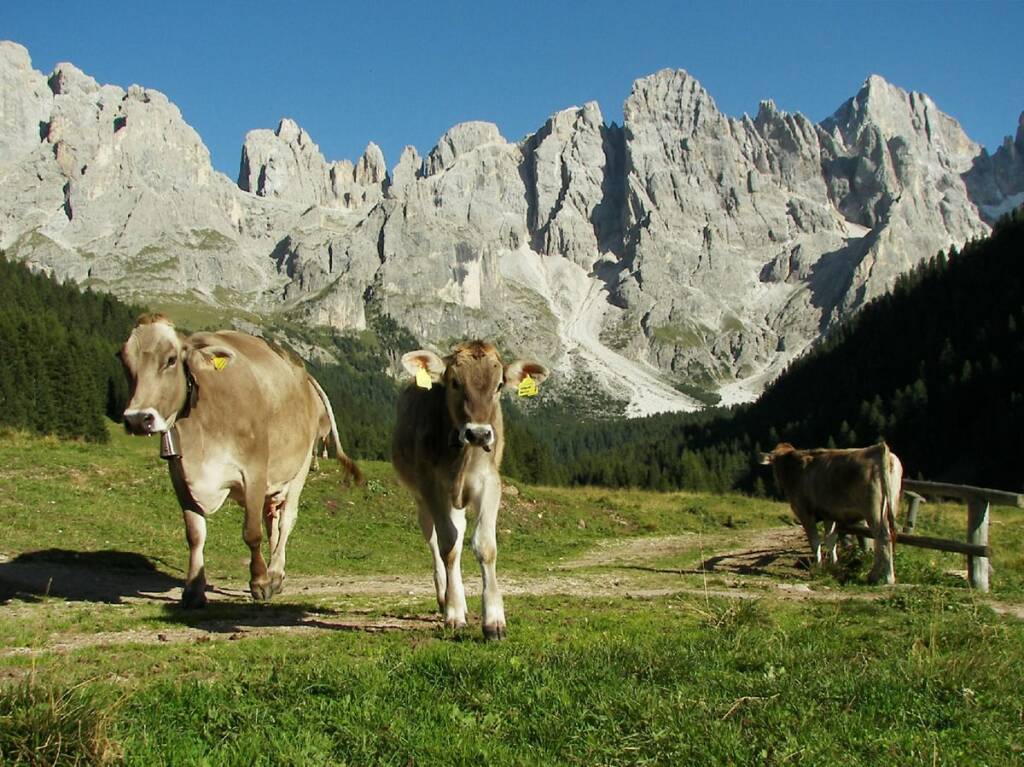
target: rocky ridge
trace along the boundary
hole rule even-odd
[[[247,134],[236,183],[211,168],[208,150],[165,96],[148,88],[100,85],[70,64],[59,64],[49,76],[34,71],[25,48],[5,41],[0,49],[0,249],[38,268],[135,299],[199,301],[265,316],[282,312],[304,323],[357,331],[385,313],[437,348],[470,334],[491,337],[513,352],[534,354],[558,369],[563,384],[622,392],[631,414],[697,407],[708,391],[734,402],[752,398],[788,362],[836,322],[891,286],[897,275],[939,250],[985,234],[995,217],[1024,201],[1024,124],[990,157],[924,94],[907,93],[876,76],[820,125],[764,102],[755,117],[728,118],[698,82],[681,70],[665,70],[637,81],[624,106],[624,125],[607,125],[596,102],[560,111],[520,144],[506,141],[493,123],[473,122],[453,126],[426,156],[407,146],[390,174],[380,149],[371,143],[356,162],[327,162],[310,135],[291,120]]]

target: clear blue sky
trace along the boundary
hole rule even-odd
[[[487,2],[377,0],[371,3],[208,0],[69,2],[5,0],[0,5],[0,36],[27,46],[36,69],[48,74],[57,62],[70,61],[99,81],[126,87],[134,82],[166,93],[209,146],[215,167],[236,178],[243,136],[250,129],[275,127],[282,116],[292,117],[311,134],[328,160],[356,159],[370,140],[380,145],[391,168],[405,144],[413,144],[424,156],[451,125],[473,119],[496,122],[505,138],[516,140],[538,129],[555,110],[597,100],[607,121],[621,121],[621,108],[634,80],[665,67],[685,69],[698,78],[727,115],[755,114],[762,98],[818,121],[833,113],[874,72],[906,90],[924,91],[961,123],[970,137],[993,151],[1007,134],[1014,134],[1024,103],[1024,2],[667,2]]]

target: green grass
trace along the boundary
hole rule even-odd
[[[186,558],[181,520],[156,442],[113,433],[109,445],[88,445],[15,434],[0,436],[0,511],[7,523],[0,551],[0,764],[604,764],[1016,764],[1024,760],[1024,696],[1020,689],[1024,621],[993,612],[990,601],[1017,608],[1024,602],[1024,512],[996,508],[992,513],[993,592],[985,597],[966,588],[962,556],[898,547],[896,588],[866,587],[867,557],[845,552],[839,568],[800,570],[788,551],[750,573],[698,565],[740,550],[758,552],[792,525],[785,504],[736,496],[528,487],[505,499],[499,519],[499,577],[505,580],[509,640],[489,645],[479,638],[478,597],[470,593],[471,628],[452,634],[433,620],[429,561],[409,498],[385,463],[363,463],[367,487],[342,489],[335,466],[310,476],[289,550],[289,590],[264,606],[237,595],[215,600],[205,610],[184,612],[175,601]],[[242,588],[248,576],[239,509],[227,506],[210,519],[207,558],[211,583]],[[928,504],[918,514],[918,533],[962,537],[966,512],[957,505]],[[25,562],[53,569],[53,587],[9,585],[12,568]],[[112,583],[107,600],[76,594],[63,569]],[[479,576],[469,552],[463,570],[472,593]],[[161,597],[147,596],[135,587],[151,580]],[[380,594],[354,588],[359,581],[380,584]]]
[[[704,345],[711,334],[711,330],[702,324],[694,323],[682,325],[663,325],[654,327],[650,333],[652,341],[665,345],[688,349]]]
[[[192,331],[230,327],[233,321],[237,319],[254,322],[262,318],[243,308],[241,302],[233,303],[231,294],[226,291],[219,291],[215,298],[223,303],[215,305],[197,297],[186,295],[173,295],[155,296],[146,303],[155,312],[162,313],[169,317],[179,329],[186,329]]]
[[[62,658],[47,674],[0,691],[4,754],[13,759],[19,752],[11,743],[37,742],[42,728],[70,729],[68,717],[86,722],[79,753],[119,753],[132,764],[463,764],[482,761],[505,764],[818,764],[839,759],[846,763],[1013,764],[1023,753],[1018,663],[1024,648],[1024,630],[965,600],[923,600],[920,604],[802,605],[669,599],[654,603],[528,597],[509,601],[517,616],[515,637],[502,645],[452,641],[436,630],[374,636],[348,632],[188,646],[80,651],[73,664]]]

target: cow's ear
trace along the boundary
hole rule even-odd
[[[415,377],[421,370],[425,370],[433,383],[440,383],[446,367],[444,362],[436,353],[422,349],[403,354],[401,361],[402,365],[406,372]]]
[[[506,384],[513,387],[517,387],[527,375],[538,385],[548,377],[548,369],[539,363],[527,360],[517,360],[505,366],[505,380]]]
[[[222,371],[235,361],[236,353],[233,349],[222,345],[194,346],[188,349],[188,360],[192,371],[205,370]]]

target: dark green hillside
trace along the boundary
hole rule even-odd
[[[72,282],[61,284],[48,277],[30,273],[22,264],[10,262],[0,255],[0,415],[0,426],[106,442],[107,436],[103,415],[120,416],[127,393],[124,376],[115,354],[134,323],[140,309],[123,304],[111,296],[81,290]]]
[[[509,439],[504,469],[510,476],[533,483],[632,486],[666,489],[764,492],[768,474],[754,464],[755,453],[785,439],[799,446],[861,446],[885,437],[903,459],[909,475],[1019,490],[1024,484],[1024,212],[1019,211],[998,224],[991,237],[937,256],[900,280],[892,293],[871,303],[790,368],[752,405],[688,415],[670,414],[635,420],[589,420],[578,403],[556,403],[540,397],[526,409],[506,400]],[[139,312],[112,298],[58,283],[0,259],[0,425],[72,437],[103,439],[102,415],[118,416],[125,397],[123,376],[113,355]],[[358,459],[387,459],[398,385],[389,374],[401,353],[418,345],[412,336],[388,317],[377,317],[363,334],[341,335],[287,325],[267,327],[270,334],[325,349],[339,362],[309,365],[333,400],[345,449]]]
[[[331,354],[338,362],[321,364],[311,361],[306,364],[330,398],[336,417],[342,444],[347,453],[360,460],[388,460],[390,456],[391,433],[394,422],[398,385],[388,371],[403,352],[417,348],[418,344],[411,335],[388,316],[372,320],[370,329],[362,333],[344,335],[323,330],[312,330],[291,326],[279,328],[288,336],[315,345]]]
[[[530,424],[538,436],[557,444],[556,452],[572,461],[566,470],[570,482],[722,490],[730,488],[762,491],[765,474],[752,463],[754,451],[785,439],[799,446],[855,446],[886,438],[904,461],[908,475],[1017,490],[1024,487],[1024,214],[1020,210],[1001,221],[989,238],[937,256],[901,279],[892,293],[872,302],[784,373],[755,404],[731,411],[692,416],[662,416],[624,423],[589,426]]]

